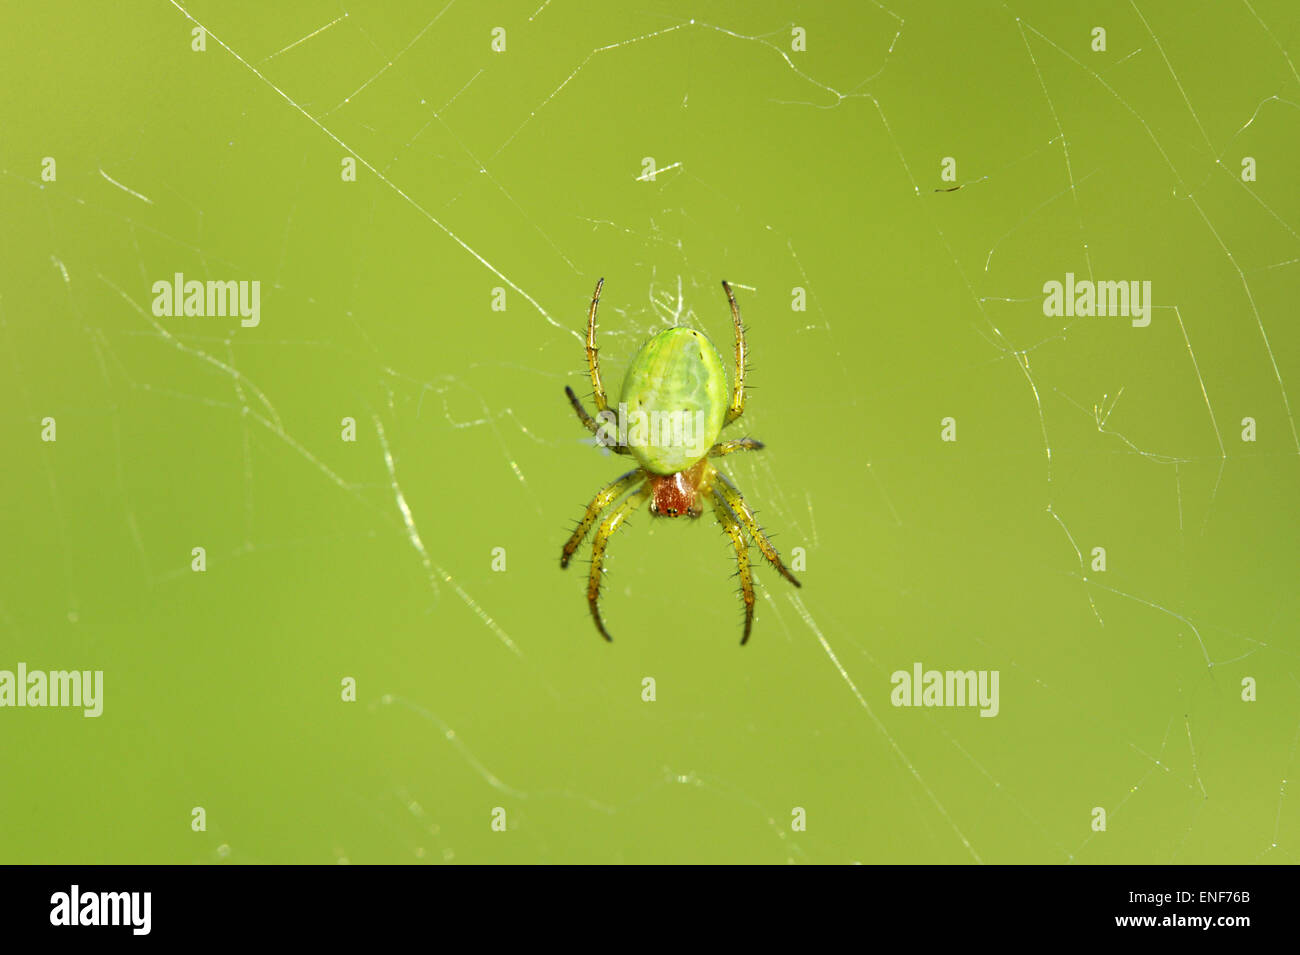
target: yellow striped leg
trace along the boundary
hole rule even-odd
[[[603,286],[603,277],[597,281],[590,308],[586,345],[586,353],[594,395],[594,399],[598,413],[607,410],[608,405],[599,370],[598,355],[595,338],[596,332],[596,318],[600,294]]]
[[[590,502],[584,515],[563,549],[561,560],[561,567],[566,568],[575,552],[600,514],[607,506],[632,488],[643,476],[639,468],[626,473],[601,489]]]
[[[611,434],[605,425],[593,418],[582,405],[579,399],[570,387],[566,386],[565,392],[581,422],[589,431],[600,439],[603,431],[606,440],[599,440],[599,444],[618,454],[626,455],[631,453],[630,448],[618,444],[616,436]]]
[[[754,615],[755,595],[748,551],[748,543],[738,519],[721,495],[715,491],[713,499],[714,510],[718,520],[730,538],[736,553],[738,572],[741,583],[741,592],[745,608],[745,621],[741,646],[749,639]]]
[[[641,488],[622,502],[602,523],[597,531],[593,542],[592,559],[587,595],[591,613],[599,632],[606,641],[612,642],[612,638],[606,629],[600,615],[598,605],[600,586],[603,574],[604,553],[609,539],[624,522],[631,513],[644,502],[651,492],[651,485],[647,481]]]
[[[776,550],[759,525],[752,510],[741,494],[739,490],[722,472],[715,469],[715,474],[718,480],[713,486],[713,493],[721,498],[744,526],[759,548],[764,557],[787,579],[797,587],[802,585],[785,566]]]
[[[743,327],[739,310],[733,293],[728,283],[723,280],[722,285],[728,297],[732,313],[735,333],[735,367],[732,400],[726,415],[726,424],[734,421],[743,414],[744,404],[744,382],[746,347]]]
[[[760,450],[766,446],[760,441],[749,437],[716,443],[708,453],[708,457],[720,457],[737,451]]]

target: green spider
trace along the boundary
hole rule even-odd
[[[728,282],[721,282],[730,303],[735,332],[735,371],[730,394],[721,358],[709,340],[693,329],[673,326],[658,333],[642,346],[626,373],[618,416],[609,407],[600,375],[596,342],[596,317],[603,278],[596,285],[589,313],[585,351],[598,415],[591,416],[569,386],[564,391],[583,425],[616,453],[632,455],[640,465],[599,490],[563,549],[560,564],[564,569],[601,513],[621,497],[622,501],[601,523],[594,537],[587,598],[596,627],[607,642],[612,640],[601,618],[598,603],[606,547],[611,536],[642,503],[649,499],[652,516],[700,518],[707,500],[735,548],[745,612],[742,646],[750,638],[756,601],[746,531],[769,562],[797,588],[802,585],[785,566],[737,486],[708,460],[734,452],[763,449],[763,443],[748,437],[718,442],[722,428],[741,417],[744,407],[745,336],[738,307]],[[668,429],[660,430],[653,423],[677,414],[697,422],[693,441],[663,440]],[[610,431],[620,416],[629,412],[650,419],[649,440],[626,440],[626,424],[619,424],[618,441]]]

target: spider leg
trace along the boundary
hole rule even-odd
[[[725,423],[730,423],[742,415],[744,408],[744,381],[746,346],[743,327],[738,306],[729,284],[724,280],[722,285],[728,297],[732,313],[735,332],[735,367],[732,399],[726,415]]]
[[[603,574],[604,553],[609,539],[633,511],[642,504],[651,493],[651,485],[646,481],[638,491],[627,498],[602,522],[593,540],[592,561],[587,594],[591,613],[600,634],[607,641],[613,641],[605,627],[600,615],[598,605],[600,585]]]
[[[712,501],[717,518],[730,538],[735,550],[741,586],[741,592],[745,607],[745,621],[741,646],[745,645],[750,636],[753,621],[755,605],[755,596],[748,549],[749,545],[737,517],[721,495],[715,492]]]
[[[597,312],[600,294],[603,286],[603,277],[597,281],[590,308],[586,344],[586,353],[596,406],[598,413],[608,410],[607,399],[599,371],[598,352],[595,341]]]
[[[758,524],[754,513],[736,486],[722,472],[715,469],[714,474],[718,480],[711,487],[716,499],[721,499],[734,513],[758,546],[763,555],[783,576],[797,587],[802,585],[784,565],[777,551]]]
[[[567,542],[564,546],[560,563],[562,568],[567,567],[573,555],[600,514],[611,503],[631,489],[641,478],[642,473],[639,468],[624,474],[601,489],[590,502],[583,517]]]
[[[607,448],[617,454],[626,455],[631,453],[630,448],[619,444],[613,435],[608,431],[603,429],[602,423],[593,418],[582,405],[580,400],[570,387],[566,386],[565,391],[568,398],[583,425],[597,437],[600,445]]]
[[[708,457],[720,457],[737,451],[754,450],[762,450],[765,446],[761,441],[748,437],[716,443],[708,452]]]

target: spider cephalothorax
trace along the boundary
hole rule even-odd
[[[708,501],[735,548],[745,612],[742,645],[750,638],[755,602],[747,533],[766,559],[795,586],[802,586],[784,564],[757,522],[753,511],[734,484],[710,460],[736,451],[761,450],[763,443],[748,437],[718,442],[721,430],[743,414],[746,344],[738,306],[728,283],[722,282],[730,303],[735,331],[735,373],[730,390],[717,349],[698,331],[682,327],[666,328],[644,344],[629,366],[617,412],[610,410],[600,374],[595,335],[602,278],[597,284],[589,312],[586,352],[597,416],[590,416],[570,387],[564,390],[581,421],[598,439],[616,453],[633,456],[640,465],[600,489],[562,551],[561,566],[565,568],[595,522],[607,507],[622,499],[600,525],[594,537],[587,593],[591,614],[602,637],[611,639],[600,615],[598,602],[605,552],[610,537],[635,509],[648,500],[654,517],[700,517]]]
[[[687,516],[698,519],[703,513],[702,495],[708,492],[706,479],[712,476],[705,473],[709,468],[707,460],[701,460],[692,468],[669,475],[651,475],[648,479],[651,488],[650,507],[652,515],[670,517]]]

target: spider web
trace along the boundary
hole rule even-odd
[[[613,861],[674,860],[992,862],[1295,861],[1299,820],[1288,787],[1300,741],[1295,629],[1297,427],[1292,407],[1300,206],[1287,176],[1300,109],[1295,13],[1282,4],[1109,3],[1066,13],[1046,4],[810,6],[657,4],[619,13],[569,4],[220,4],[168,1],[116,24],[156,53],[157,66],[76,107],[99,73],[68,75],[53,128],[7,149],[0,180],[15,221],[0,317],[10,363],[15,527],[35,541],[0,605],[13,657],[102,659],[125,719],[96,735],[44,725],[17,757],[35,780],[53,743],[93,755],[119,801],[150,766],[174,825],[137,806],[120,828],[158,857],[230,861]],[[565,525],[619,464],[590,445],[562,399],[564,384],[586,393],[581,343],[587,296],[602,274],[601,355],[611,393],[640,341],[663,326],[692,324],[726,348],[729,318],[717,279],[731,279],[747,319],[754,367],[744,428],[770,449],[722,461],[783,548],[808,554],[798,593],[761,564],[756,637],[742,653],[726,546],[704,527],[635,520],[613,540],[603,608],[617,642],[604,647],[585,614],[582,570],[555,568]],[[150,285],[172,276],[263,279],[262,324],[154,316]],[[1042,283],[1076,276],[1153,281],[1152,323],[1043,316]],[[1001,714],[891,706],[891,673],[925,667],[1001,671]],[[114,854],[112,839],[71,829],[49,852]],[[67,829],[76,803],[54,799],[35,830]],[[29,450],[46,414],[59,418],[58,443]],[[56,184],[33,172],[36,154],[61,157]],[[209,808],[207,833],[189,832],[189,806]],[[342,676],[358,680],[358,703],[337,701]],[[1241,157],[1258,157],[1259,181],[1241,179]],[[200,578],[189,565],[198,544],[212,564]],[[1245,416],[1260,423],[1257,442],[1239,440]],[[1107,28],[1108,50],[1089,49],[1093,27]],[[939,440],[944,417],[956,418],[957,442]]]

